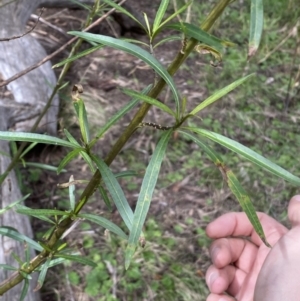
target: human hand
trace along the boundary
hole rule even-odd
[[[206,281],[211,292],[206,301],[229,301],[236,300],[240,301],[287,300],[300,300],[300,287],[297,281],[300,269],[300,195],[291,199],[288,210],[288,216],[293,226],[290,231],[271,217],[263,213],[258,213],[259,218],[264,230],[267,240],[273,247],[272,249],[266,247],[254,230],[248,219],[244,213],[228,213],[218,218],[207,226],[206,232],[208,236],[216,240],[211,244],[210,253],[213,264],[209,268],[206,274]]]

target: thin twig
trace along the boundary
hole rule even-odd
[[[40,14],[37,18],[37,20],[33,27],[24,33],[20,35],[16,36],[14,36],[7,38],[0,38],[0,42],[3,42],[12,40],[21,38],[26,35],[33,31],[37,25],[41,16],[44,11],[44,8],[42,8]]]
[[[61,28],[58,27],[49,22],[42,18],[40,18],[40,16],[33,14],[32,13],[30,17],[33,19],[39,19],[40,23],[42,23],[53,29],[57,31],[65,36],[69,37],[68,36],[67,33]]]
[[[57,50],[52,53],[39,62],[27,68],[13,76],[6,80],[0,83],[0,87],[6,86],[6,85],[19,78],[42,65],[51,59],[62,51],[78,39],[78,37],[74,37],[67,42]],[[85,32],[89,30],[100,23],[111,14],[115,11],[115,7],[108,12],[89,26],[83,30]],[[121,5],[127,1],[123,0],[118,4]]]

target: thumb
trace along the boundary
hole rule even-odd
[[[291,222],[293,227],[296,226],[300,226],[300,195],[293,196],[289,203],[288,210],[288,218],[290,222]]]

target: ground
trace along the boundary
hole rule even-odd
[[[43,300],[116,300],[166,300],[205,300],[207,290],[204,281],[204,273],[210,263],[208,255],[209,240],[205,236],[204,229],[209,221],[227,211],[240,211],[240,206],[226,186],[220,173],[195,144],[176,134],[172,137],[153,199],[145,230],[147,242],[144,250],[139,250],[130,269],[125,273],[123,266],[124,242],[112,236],[104,236],[103,231],[85,221],[68,236],[67,241],[99,264],[94,271],[75,265],[63,265],[48,272],[48,279],[43,292]],[[293,84],[297,83],[297,77],[291,61],[280,61],[273,55],[284,56],[273,48],[266,51],[265,47],[273,47],[269,40],[272,36],[271,17],[267,16],[267,30],[261,54],[253,62],[246,62],[245,29],[241,26],[241,31],[229,30],[228,36],[224,36],[224,28],[232,28],[227,16],[232,17],[239,26],[244,24],[238,14],[245,14],[245,4],[234,3],[231,14],[227,11],[212,33],[237,43],[236,49],[228,49],[221,64],[215,67],[210,64],[210,57],[194,52],[175,76],[175,81],[179,90],[188,100],[188,108],[192,108],[215,91],[232,82],[240,76],[256,71],[257,79],[226,98],[189,123],[218,132],[242,143],[267,156],[296,174],[299,169],[299,160],[292,164],[296,149],[287,145],[293,141],[299,144],[299,122],[300,118],[297,89],[288,90],[286,78],[293,77]],[[66,78],[71,84],[60,92],[61,106],[59,121],[59,136],[64,137],[63,129],[67,128],[75,137],[79,138],[79,132],[70,96],[70,90],[73,84],[82,84],[84,89],[83,98],[87,107],[92,133],[97,133],[98,129],[130,99],[119,89],[125,87],[140,91],[152,82],[154,74],[141,60],[113,49],[103,48],[75,62]],[[281,220],[285,220],[287,200],[297,189],[274,177],[270,177],[264,172],[221,147],[210,144],[223,155],[229,167],[234,170],[253,199],[255,208],[266,212]],[[79,158],[66,165],[66,171],[58,176],[54,173],[33,169],[28,170],[23,190],[33,192],[28,203],[35,208],[67,208],[67,192],[57,187],[58,183],[67,182],[71,174],[77,180],[90,179],[91,175],[86,164]],[[46,23],[41,23],[33,33],[50,53],[68,40],[67,31],[80,29],[86,17],[86,12],[81,10],[64,10],[48,9],[42,17],[55,27],[50,28]],[[116,172],[132,170],[142,173],[150,159],[161,132],[148,126],[137,131],[113,163],[111,168]],[[133,114],[128,114],[95,145],[96,153],[104,157],[130,120]],[[47,147],[31,153],[28,160],[57,166],[66,153],[63,149]],[[109,213],[97,192],[86,208],[84,212],[96,212],[120,225],[121,221],[116,211]],[[132,177],[119,180],[130,204],[134,209],[142,177]],[[180,42],[171,42],[155,49],[155,56],[166,66],[170,63],[181,46]],[[166,126],[172,125],[172,119],[153,107],[145,120]],[[155,0],[150,3],[146,1],[134,2],[136,12],[146,12],[152,19],[160,1]],[[119,25],[112,19],[108,19],[97,29],[99,33],[113,36],[120,33]],[[197,17],[201,16],[201,21],[212,4],[208,3],[192,11],[192,19],[198,21]],[[49,227],[34,219],[33,226],[37,234]],[[171,105],[173,99],[167,89],[159,98]],[[146,37],[128,31],[125,36],[146,41]],[[292,27],[291,23],[282,20],[282,27],[286,34]],[[66,57],[68,50],[53,59],[53,65]],[[287,41],[285,51],[294,47],[295,39]],[[77,186],[77,196],[85,185]],[[88,49],[88,44],[84,43],[81,50]],[[57,75],[62,69],[56,68]],[[273,56],[274,61],[265,56]],[[174,7],[170,4],[170,13]]]

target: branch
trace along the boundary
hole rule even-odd
[[[33,27],[26,32],[22,34],[17,36],[13,36],[8,38],[0,38],[0,42],[7,41],[8,41],[21,38],[26,35],[33,31],[38,23],[41,16],[44,11],[44,8],[42,8],[42,9],[39,16],[38,15],[37,20]]]
[[[67,42],[57,50],[52,53],[39,62],[27,68],[13,76],[6,80],[1,82],[0,87],[6,86],[7,85],[13,81],[21,77],[35,69],[42,65],[53,58],[55,56],[61,52],[77,40],[78,40],[78,37],[74,37]],[[101,22],[115,11],[115,9],[114,8],[105,14],[100,18],[94,22],[89,26],[83,30],[85,32],[96,26],[101,23]],[[127,0],[123,0],[118,4],[121,5]]]

